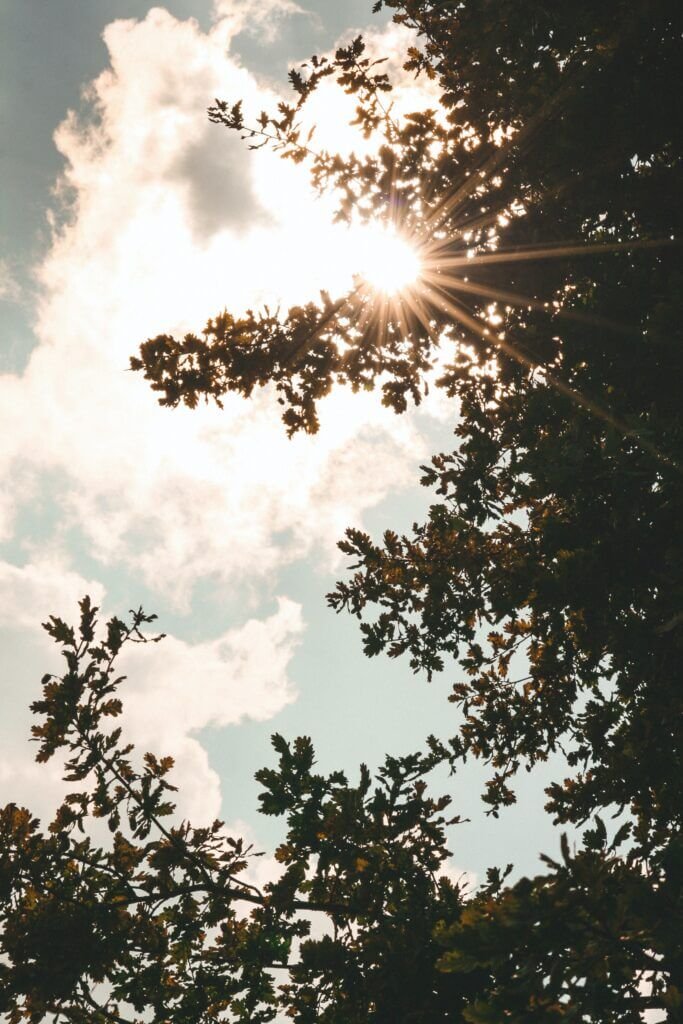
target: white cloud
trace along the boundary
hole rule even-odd
[[[231,36],[245,31],[253,35],[259,35],[266,41],[271,41],[276,37],[279,23],[282,19],[296,15],[309,14],[306,10],[292,0],[214,0],[213,9],[214,19],[222,31],[227,30]]]
[[[41,622],[45,621],[54,613],[65,619],[76,620],[78,612],[78,601],[86,594],[90,595],[94,603],[100,604],[104,595],[104,589],[98,581],[85,579],[81,574],[67,568],[57,560],[53,558],[35,562],[30,562],[21,567],[0,560],[0,606],[3,610],[0,627],[35,631]]]
[[[2,682],[2,714],[0,718],[0,739],[3,745],[0,760],[0,804],[11,802],[27,806],[42,819],[50,819],[66,790],[57,760],[45,765],[35,764],[36,747],[29,743],[30,729],[34,721],[29,711],[29,704],[40,696],[39,680],[46,671],[60,671],[63,665],[52,640],[39,626],[54,613],[72,623],[78,623],[78,601],[88,592],[97,604],[103,599],[104,589],[100,583],[69,569],[57,557],[47,557],[18,566],[0,560],[0,597],[2,641],[0,652],[0,678]]]
[[[197,825],[209,823],[221,814],[221,790],[219,776],[211,766],[199,735],[203,728],[236,725],[247,718],[258,721],[271,719],[296,698],[296,690],[288,675],[288,667],[304,630],[300,606],[288,599],[281,598],[274,613],[265,620],[250,620],[239,628],[226,630],[222,635],[206,643],[190,644],[168,635],[160,643],[129,647],[119,660],[119,669],[128,676],[120,691],[124,706],[123,726],[127,737],[138,746],[138,755],[149,749],[160,756],[171,754],[175,761],[172,780],[179,790],[176,797],[179,814]]]
[[[68,225],[59,232],[38,274],[43,289],[37,324],[38,345],[23,377],[0,377],[0,428],[6,442],[0,458],[0,475],[14,481],[13,500],[4,506],[5,537],[35,475],[48,471],[66,475],[60,528],[80,531],[92,556],[109,565],[125,565],[141,573],[146,583],[186,606],[193,584],[201,576],[264,578],[280,565],[322,544],[330,553],[341,530],[390,491],[409,482],[423,450],[414,426],[381,408],[376,395],[353,396],[340,391],[325,404],[321,434],[287,441],[273,397],[265,391],[248,402],[232,397],[224,410],[161,410],[143,380],[123,371],[141,339],[160,332],[196,329],[224,305],[237,310],[271,299],[294,303],[314,296],[318,288],[350,281],[354,255],[340,228],[331,225],[331,201],[312,199],[306,173],[268,153],[249,154],[237,138],[208,123],[202,111],[215,95],[242,96],[253,111],[276,100],[225,53],[224,26],[204,35],[194,21],[180,22],[158,7],[143,21],[117,21],[104,32],[112,66],[93,83],[88,97],[96,119],[83,124],[70,114],[55,137],[66,162],[61,191],[73,197]]]
[[[389,124],[398,125],[406,113],[439,108],[439,85],[423,76],[417,79],[414,74],[404,69],[406,50],[419,42],[413,30],[392,22],[382,28],[349,29],[339,41],[341,45],[347,45],[361,33],[365,44],[364,58],[383,62],[371,68],[372,74],[387,74],[392,85],[391,92],[379,94],[379,101]],[[307,100],[302,112],[302,134],[315,125],[315,131],[311,143],[312,149],[351,154],[364,155],[373,152],[383,140],[380,136],[387,126],[365,138],[352,123],[356,116],[359,96],[355,93],[348,94],[339,88],[332,76],[323,80]]]
[[[111,64],[87,90],[88,118],[67,117],[54,137],[66,164],[57,192],[68,204],[67,216],[37,274],[41,296],[36,319],[36,346],[24,374],[0,376],[0,538],[30,550],[31,561],[23,567],[0,565],[0,596],[15,645],[28,645],[25,631],[53,612],[66,616],[86,590],[100,601],[104,586],[84,577],[127,572],[188,612],[195,583],[208,577],[229,586],[243,604],[274,589],[276,569],[317,550],[332,560],[341,531],[388,494],[412,483],[424,446],[413,420],[383,410],[377,396],[338,391],[323,404],[320,435],[287,440],[273,395],[262,391],[247,402],[231,396],[224,409],[162,410],[142,379],[125,371],[128,357],[146,336],[196,329],[225,305],[236,311],[271,300],[289,304],[314,297],[319,287],[341,288],[354,271],[354,250],[340,228],[331,224],[331,200],[313,200],[304,169],[285,164],[270,152],[249,153],[236,137],[208,123],[203,111],[216,95],[244,99],[247,114],[275,104],[276,98],[225,51],[240,5],[222,6],[210,33],[157,7],[142,21],[124,20],[108,25],[104,36]],[[194,646],[174,638],[131,659],[128,720],[138,738],[162,743],[178,758],[178,774],[193,818],[216,814],[220,787],[199,740],[204,727],[275,715],[295,694],[286,669],[301,631],[298,607],[283,598],[275,614]],[[22,517],[47,492],[50,512],[42,529],[22,532]],[[5,707],[25,704],[27,692],[14,682],[6,688]]]
[[[26,755],[22,756],[0,757],[0,804],[13,803],[20,807],[27,807],[34,816],[44,823],[51,821],[55,811],[63,800],[67,787],[62,780],[59,766],[56,762],[45,765],[37,763]]]
[[[151,738],[162,739],[166,730],[195,732],[210,725],[221,726],[236,724],[246,717],[261,721],[272,717],[295,697],[285,671],[304,628],[299,605],[286,598],[279,598],[276,612],[265,620],[252,619],[239,628],[231,629],[209,642],[192,645],[169,636],[158,644],[139,646],[130,649],[123,663],[126,670],[135,675],[134,689],[127,697],[130,712],[137,721],[137,731]]]
[[[439,870],[438,875],[447,879],[463,893],[466,898],[470,898],[476,890],[478,883],[478,878],[476,873],[459,867],[451,858],[442,864]]]
[[[138,756],[150,749],[160,755],[170,754],[177,760],[173,779],[179,786],[179,811],[196,823],[213,820],[220,813],[220,783],[198,738],[202,728],[236,725],[246,718],[261,721],[272,718],[297,696],[288,672],[291,659],[304,631],[300,605],[281,597],[273,614],[262,620],[251,619],[238,628],[229,628],[210,642],[192,644],[170,635],[157,644],[127,646],[119,657],[118,670],[129,678],[120,686],[126,736],[138,745]],[[33,749],[27,742],[29,731],[28,703],[38,696],[38,680],[45,671],[61,672],[62,664],[53,642],[38,627],[55,611],[71,625],[78,622],[78,602],[87,592],[98,605],[106,598],[101,583],[89,580],[53,561],[16,566],[0,561],[0,605],[4,610],[1,624],[5,637],[3,659],[13,652],[23,668],[6,672],[3,690],[4,747],[13,756],[0,759],[0,799],[37,804],[40,814],[49,816],[63,792],[56,761],[45,769],[32,763]]]

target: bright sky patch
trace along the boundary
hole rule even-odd
[[[386,294],[396,294],[415,282],[419,275],[421,267],[420,259],[414,248],[393,229],[377,226],[364,229],[361,241],[361,274],[373,288]]]

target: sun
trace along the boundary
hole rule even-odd
[[[421,271],[421,262],[415,249],[391,227],[381,226],[367,226],[362,232],[360,274],[374,290],[389,295],[394,295],[415,283]]]

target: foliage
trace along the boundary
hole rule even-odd
[[[8,1011],[37,1020],[61,998],[65,1020],[86,1019],[81,986],[105,977],[132,1006],[152,1005],[158,1020],[268,1020],[275,997],[269,968],[287,963],[292,942],[307,932],[296,910],[320,910],[333,926],[330,936],[304,941],[279,998],[298,1021],[639,1021],[644,1008],[665,1009],[672,1021],[683,1014],[683,698],[679,679],[683,639],[681,449],[681,201],[680,45],[683,10],[670,0],[553,5],[507,0],[379,0],[417,34],[405,67],[439,91],[438,108],[395,119],[386,74],[367,57],[361,40],[292,74],[295,100],[247,127],[240,105],[217,100],[211,119],[309,165],[316,185],[340,190],[340,217],[389,221],[419,248],[424,272],[405,294],[385,299],[359,279],[349,294],[288,312],[217,316],[200,336],[150,338],[133,361],[169,406],[274,385],[289,431],[317,429],[317,404],[334,385],[381,389],[384,403],[400,412],[424,395],[440,350],[455,341],[456,354],[437,379],[457,410],[454,451],[437,454],[422,474],[436,495],[428,519],[404,537],[388,531],[380,543],[353,529],[342,544],[353,572],[328,599],[359,617],[367,655],[407,656],[418,672],[458,671],[451,698],[458,710],[449,744],[430,739],[425,754],[387,762],[374,790],[365,770],[356,788],[341,775],[315,776],[310,742],[276,740],[279,768],[261,773],[263,811],[287,815],[282,879],[259,894],[243,884],[245,852],[215,830],[164,829],[168,761],[132,768],[119,736],[99,731],[105,717],[119,714],[109,672],[116,651],[52,624],[71,661],[62,683],[47,681],[40,736],[45,757],[67,744],[74,772],[95,773],[93,788],[65,805],[48,837],[22,811],[5,811],[4,917]],[[548,809],[558,823],[588,828],[578,849],[546,862],[547,873],[511,884],[492,870],[488,884],[468,903],[436,872],[445,855],[443,802],[426,797],[425,776],[433,767],[477,757],[491,766],[485,801],[491,814],[514,801],[514,774],[558,752],[567,758],[567,777],[548,787]],[[369,156],[345,159],[317,150],[303,127],[306,100],[322,80],[333,77],[358,100],[358,127],[379,142]],[[103,937],[51,977],[31,969],[56,925],[68,935],[86,923]],[[88,812],[113,822],[114,848],[83,848],[95,866],[72,867],[75,829]],[[120,868],[113,859],[126,813],[135,866]],[[135,618],[127,639],[139,639],[144,618]],[[236,913],[239,900],[253,905],[247,918]],[[614,837],[602,822],[616,815]]]
[[[278,768],[260,771],[262,812],[287,818],[287,838],[275,853],[283,874],[261,889],[248,880],[248,866],[256,853],[217,822],[200,829],[172,818],[171,757],[136,756],[133,747],[122,740],[116,659],[125,644],[155,641],[141,631],[154,618],[133,611],[129,625],[114,617],[98,640],[95,609],[86,597],[78,631],[54,618],[45,626],[66,657],[65,675],[43,677],[43,698],[32,705],[41,720],[33,729],[41,761],[65,754],[64,778],[80,786],[66,797],[46,833],[28,811],[10,804],[0,812],[0,916],[4,959],[0,966],[0,1009],[9,1023],[43,1020],[48,1013],[66,1022],[142,1021],[150,1010],[155,1020],[186,1024],[202,1021],[269,1022],[279,1006],[299,1021],[388,1022],[409,1011],[414,1021],[448,1021],[480,982],[481,971],[465,984],[435,969],[442,950],[434,935],[439,920],[457,921],[463,904],[459,888],[443,876],[447,798],[431,800],[421,779],[433,767],[433,756],[388,757],[374,786],[364,765],[355,787],[339,771],[327,777],[315,773],[312,742],[301,737],[292,745],[275,735]],[[324,915],[329,925],[315,938],[309,937],[311,914]],[[288,982],[278,994],[276,974],[288,969]],[[97,821],[107,826],[95,840]]]

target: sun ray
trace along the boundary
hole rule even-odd
[[[565,78],[560,88],[544,102],[537,112],[525,124],[508,135],[500,146],[480,162],[479,166],[467,173],[463,180],[436,205],[425,223],[426,232],[433,231],[440,221],[454,214],[474,190],[497,170],[513,150],[517,152],[526,147],[542,124],[558,113],[562,105],[579,84],[591,67],[588,61],[579,69],[575,69],[573,75]]]
[[[421,301],[420,292],[411,290],[407,292],[404,298],[405,303],[421,324],[431,341],[435,343],[439,340],[435,337],[432,320],[429,316]]]
[[[476,334],[493,347],[499,349],[532,371],[541,371],[548,384],[561,394],[613,427],[624,436],[632,438],[646,451],[658,461],[671,467],[683,474],[683,468],[680,463],[662,452],[636,429],[630,426],[594,399],[571,387],[548,370],[546,366],[533,360],[522,352],[518,347],[503,336],[486,328],[437,286],[425,285],[425,291],[431,294],[432,301],[446,311],[471,332]]]
[[[675,238],[555,242],[500,249],[498,232],[491,227],[505,227],[501,217],[511,209],[498,203],[498,209],[482,209],[482,213],[464,221],[461,230],[454,229],[453,220],[462,204],[483,184],[487,192],[486,205],[496,207],[496,193],[488,188],[491,178],[512,154],[517,153],[529,144],[543,122],[556,115],[583,72],[566,79],[554,96],[519,130],[512,131],[492,153],[489,144],[478,166],[466,174],[446,196],[433,204],[433,197],[416,194],[413,204],[400,201],[397,161],[386,167],[385,215],[381,221],[365,215],[360,222],[350,226],[358,256],[356,286],[343,298],[327,309],[318,324],[287,358],[290,366],[295,367],[321,334],[337,317],[345,317],[352,339],[348,360],[360,359],[362,351],[388,343],[400,351],[400,340],[415,343],[415,335],[438,346],[445,316],[534,372],[542,373],[549,386],[631,438],[659,460],[681,468],[636,430],[598,402],[556,377],[543,362],[536,362],[491,323],[487,326],[456,295],[486,298],[512,307],[541,310],[552,316],[591,324],[622,333],[634,333],[637,329],[574,309],[567,309],[556,299],[545,300],[470,279],[467,272],[497,264],[572,258],[665,247],[679,242]],[[488,231],[486,251],[478,251],[477,238]],[[432,208],[414,217],[418,204],[432,203]],[[475,232],[470,249],[466,232]],[[340,343],[340,355],[345,356],[345,348]]]
[[[510,306],[540,310],[559,317],[609,329],[617,333],[630,334],[639,334],[637,327],[618,323],[609,319],[554,305],[553,300],[543,300],[512,291],[505,290],[455,275],[434,272],[426,268],[420,278],[430,284],[492,299]]]
[[[432,266],[442,268],[471,267],[507,262],[518,262],[565,258],[571,256],[595,255],[601,252],[613,252],[667,247],[681,244],[679,239],[634,239],[636,240],[593,243],[549,243],[543,246],[536,246],[528,248],[520,246],[514,248],[481,254],[474,253],[457,256],[442,255],[447,245],[427,247],[424,261]],[[452,248],[455,240],[449,244]],[[463,244],[458,240],[457,245]]]

